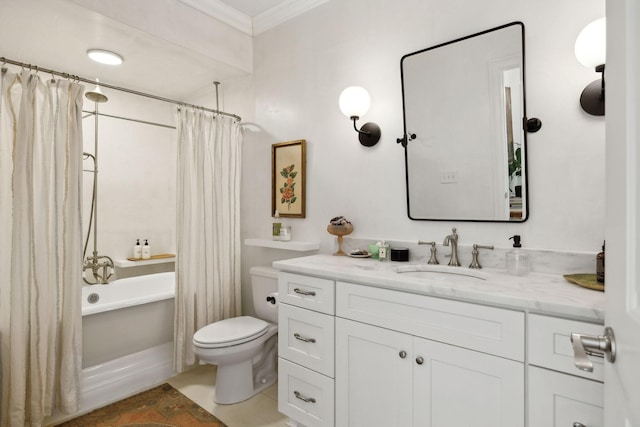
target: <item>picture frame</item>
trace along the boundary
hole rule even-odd
[[[280,217],[305,218],[305,208],[306,190],[305,186],[306,176],[306,140],[296,140],[292,141],[272,144],[272,176],[271,215],[274,216],[277,209]]]

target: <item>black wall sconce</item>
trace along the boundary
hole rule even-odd
[[[370,106],[370,97],[366,89],[358,86],[352,86],[346,88],[341,94],[339,98],[339,105],[342,112],[353,121],[354,128],[359,135],[359,140],[362,145],[369,147],[376,145],[381,136],[381,131],[379,126],[372,122],[367,122],[359,130],[356,125],[356,121],[367,112]]]
[[[591,115],[600,116],[605,115],[605,73],[606,51],[606,18],[601,18],[589,24],[581,31],[576,40],[575,47],[575,55],[579,62],[588,68],[595,69],[596,72],[601,73],[601,78],[589,84],[583,91],[580,98],[580,103],[584,111]]]

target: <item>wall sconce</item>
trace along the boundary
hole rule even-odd
[[[575,47],[575,54],[579,62],[586,67],[594,69],[601,74],[601,78],[589,84],[583,91],[580,98],[580,102],[584,111],[591,115],[602,116],[605,114],[605,73],[606,51],[606,18],[602,18],[589,24],[581,31],[576,40]]]
[[[341,94],[339,98],[339,105],[342,112],[353,121],[354,128],[359,135],[359,140],[362,145],[369,147],[376,145],[381,136],[380,127],[376,124],[371,122],[365,123],[359,130],[356,126],[356,121],[369,110],[370,102],[370,97],[368,93],[364,88],[356,86],[352,86],[345,89]]]

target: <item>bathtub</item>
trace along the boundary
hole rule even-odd
[[[165,272],[116,280],[106,285],[84,285],[82,291],[83,365],[81,385],[80,413],[100,407],[161,383],[175,374],[173,370],[173,347],[175,272]]]

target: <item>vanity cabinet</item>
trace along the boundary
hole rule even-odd
[[[286,273],[279,273],[278,286],[279,316],[278,350],[279,357],[278,374],[278,411],[309,427],[334,427],[334,390],[335,300],[334,296],[335,282],[331,280]]]
[[[402,282],[386,275],[383,263],[347,265],[340,257],[316,256],[275,263],[282,270],[279,274],[279,369],[278,410],[307,427],[413,426],[428,427],[561,427],[603,427],[603,360],[592,356],[593,372],[580,371],[574,365],[574,356],[570,338],[572,332],[599,336],[603,328],[592,308],[598,304],[584,303],[579,311],[571,310],[572,304],[597,294],[583,294],[573,288],[561,289],[557,302],[546,293],[545,300],[531,302],[532,286],[538,286],[539,277],[530,283],[522,295],[506,296],[498,303],[490,297],[509,295],[511,282],[488,284],[487,298],[465,299],[465,285],[449,284],[416,294],[415,282]],[[553,314],[584,319],[593,319],[592,323],[553,316]],[[545,282],[540,293],[550,288]]]
[[[377,425],[392,426],[428,426],[465,427],[470,425],[492,427],[524,427],[524,313],[346,283],[338,282],[336,288],[336,426],[352,427]]]
[[[336,355],[336,426],[362,427],[375,425],[386,426],[434,426],[461,427],[470,425],[492,427],[500,426],[515,427],[524,425],[524,372],[522,363],[410,335],[345,319],[337,318],[336,323],[336,338],[338,351]]]
[[[602,325],[533,314],[530,314],[528,324],[528,354],[529,358],[528,377],[528,427],[566,426],[604,427],[603,394],[604,363],[602,358],[590,357],[594,368],[593,372],[582,371],[574,366],[574,356],[570,340],[571,332],[600,335],[603,329]]]

